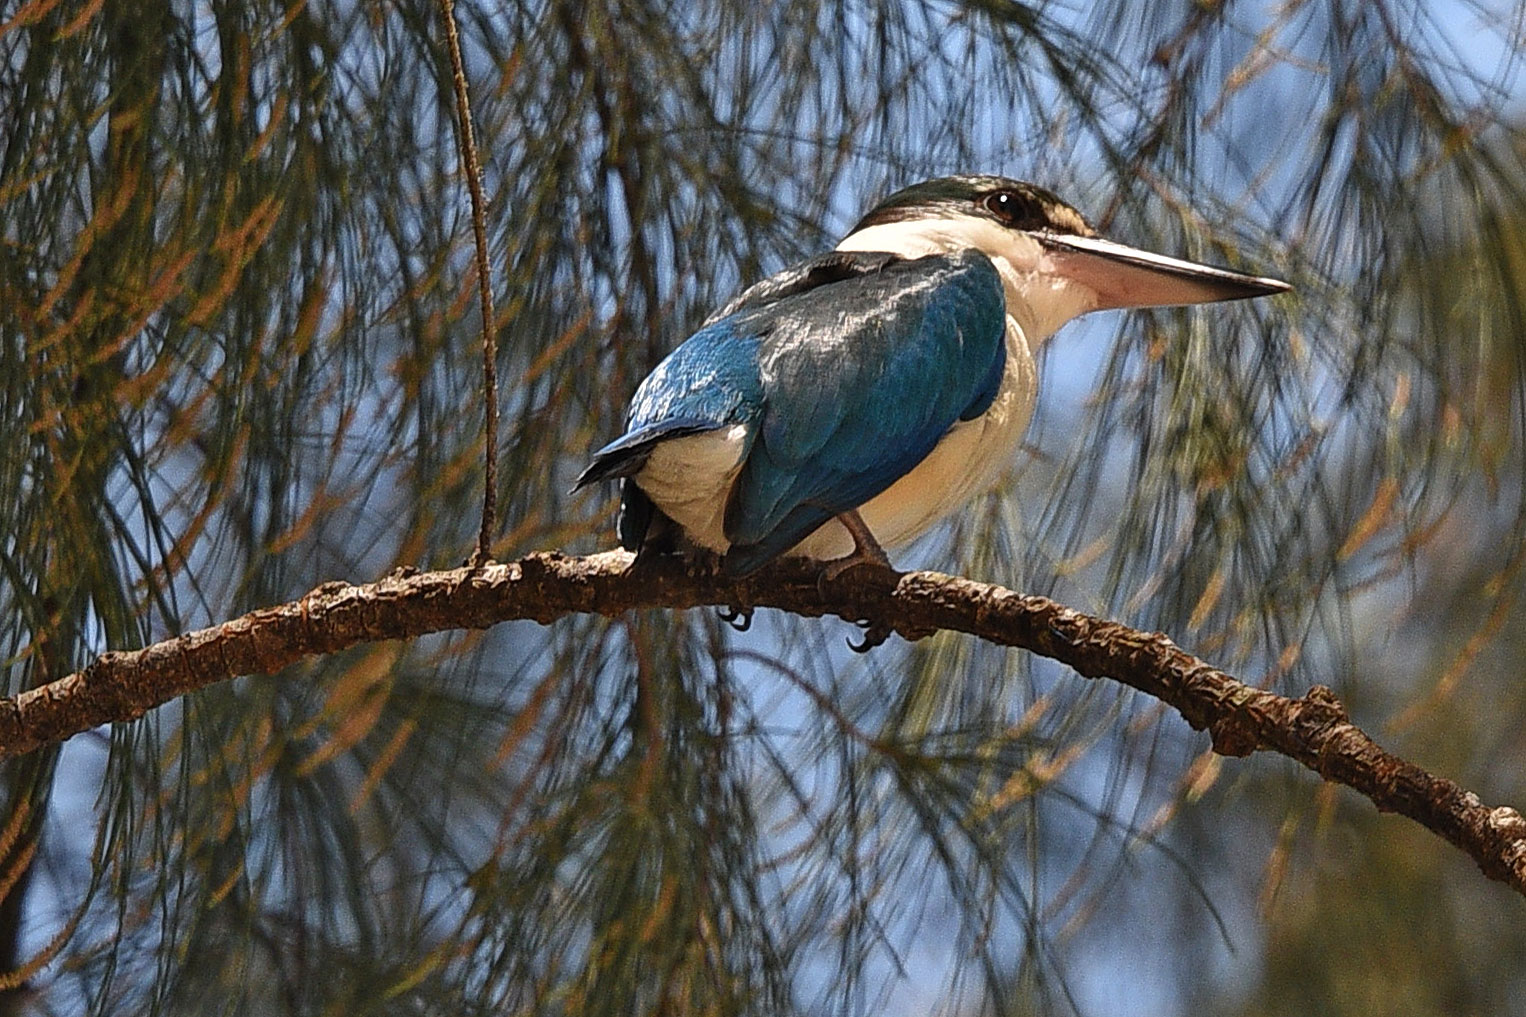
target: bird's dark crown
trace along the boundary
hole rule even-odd
[[[875,225],[956,216],[984,218],[1011,229],[1032,230],[1069,235],[1092,236],[1096,233],[1077,210],[1049,191],[1030,183],[994,175],[956,175],[925,181],[896,191],[881,201],[858,222],[850,234]]]

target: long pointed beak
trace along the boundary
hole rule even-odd
[[[1250,298],[1288,291],[1291,287],[1285,282],[1173,258],[1100,238],[1037,232],[1031,234],[1046,248],[1056,274],[1080,283],[1098,293],[1098,309],[1165,307]]]

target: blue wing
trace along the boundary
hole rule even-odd
[[[654,446],[662,441],[754,420],[764,401],[757,365],[759,337],[738,331],[730,321],[721,321],[700,330],[665,359],[637,388],[627,415],[627,433],[597,451],[577,481],[574,490],[597,481],[633,475],[641,469]]]
[[[790,297],[756,313],[769,316],[774,326],[761,351],[760,372],[765,380],[765,405],[757,434],[727,508],[728,570],[744,574],[785,551],[832,517],[872,499],[919,463],[957,420],[979,417],[994,399],[1005,364],[1005,304],[999,277],[988,259],[974,250],[955,254],[891,262],[876,273]]]
[[[757,366],[759,337],[740,332],[723,320],[703,328],[662,361],[638,387],[627,416],[627,434],[600,449],[578,479],[574,489],[605,479],[624,478],[618,528],[623,548],[639,552],[646,546],[648,534],[660,514],[645,493],[630,478],[641,470],[654,447],[663,441],[756,420],[764,400]]]
[[[920,462],[957,420],[977,417],[988,408],[998,388],[1005,362],[1005,305],[999,277],[987,258],[974,250],[912,259],[886,254],[834,252],[753,286],[665,360],[637,390],[625,436],[598,452],[579,483],[637,473],[656,442],[744,422],[750,435],[742,469],[726,506],[727,572],[744,575],[784,552],[832,517],[867,502]],[[627,547],[639,547],[653,509],[635,485],[627,481],[620,533]]]

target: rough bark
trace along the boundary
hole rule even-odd
[[[1209,732],[1215,750],[1229,757],[1274,750],[1369,797],[1379,809],[1408,816],[1467,852],[1485,873],[1526,895],[1526,820],[1511,807],[1488,808],[1472,793],[1385,751],[1353,724],[1329,689],[1318,685],[1301,698],[1284,697],[1248,686],[1177,647],[1168,637],[1082,614],[1048,599],[937,573],[858,567],[826,582],[809,562],[782,562],[740,582],[720,577],[704,563],[669,558],[633,567],[630,554],[610,552],[586,557],[535,554],[511,563],[426,573],[402,570],[371,584],[325,583],[302,598],[132,652],[107,652],[84,670],[0,702],[0,759],[32,751],[101,724],[130,720],[177,696],[238,675],[275,672],[305,656],[330,653],[362,643],[531,618],[546,625],[575,611],[613,616],[636,608],[770,607],[803,615],[869,619],[913,640],[946,628],[1054,658],[1088,678],[1110,677],[1159,699],[1174,708],[1193,728]]]

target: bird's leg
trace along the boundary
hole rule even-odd
[[[822,570],[822,578],[832,582],[845,571],[861,564],[873,564],[886,568],[892,567],[887,555],[855,509],[837,515],[838,522],[842,524],[854,541],[854,550],[847,556],[827,562]]]
[[[858,565],[873,564],[887,569],[892,567],[887,555],[856,510],[851,510],[836,517],[854,540],[854,551],[846,556],[826,563],[818,579],[818,587],[822,581],[832,582],[845,571]],[[848,641],[848,646],[856,652],[864,653],[884,643],[892,633],[892,629],[884,624],[867,620],[856,623],[865,630],[862,642]]]

